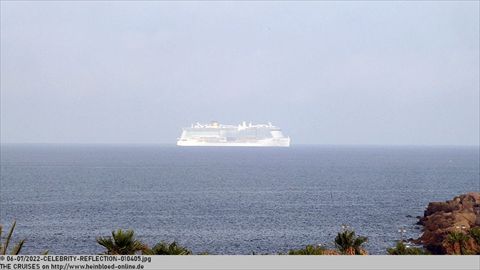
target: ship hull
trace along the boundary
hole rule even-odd
[[[189,140],[185,141],[181,140],[177,141],[177,146],[187,146],[220,147],[290,147],[290,139],[289,139],[277,140],[264,140],[252,142],[205,142]]]

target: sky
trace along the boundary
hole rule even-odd
[[[216,121],[227,124],[237,124],[244,120],[259,123],[273,122],[292,138],[292,144],[375,145],[479,145],[480,56],[479,1],[451,2],[276,2],[115,2],[1,1],[1,123],[0,142],[9,143],[175,143],[183,127],[192,123]]]

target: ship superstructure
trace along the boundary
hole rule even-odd
[[[270,123],[266,124],[255,124],[243,122],[238,125],[223,125],[215,121],[208,124],[203,124],[197,123],[188,127],[183,129],[181,137],[177,141],[177,146],[243,146],[278,147],[290,147],[290,138],[284,136],[280,128],[274,126]]]

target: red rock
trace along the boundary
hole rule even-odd
[[[461,249],[458,245],[449,243],[445,240],[450,232],[462,232],[468,235],[468,230],[474,227],[480,226],[480,192],[471,192],[456,197],[449,201],[443,202],[433,202],[429,203],[427,208],[424,213],[424,217],[419,220],[418,224],[423,225],[423,234],[418,240],[427,249],[434,254],[457,254]],[[480,245],[470,238],[464,245],[466,249],[475,252],[480,252]]]

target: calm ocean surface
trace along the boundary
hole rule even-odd
[[[16,238],[23,237],[27,239],[23,254],[35,254],[47,249],[53,254],[95,254],[104,251],[95,241],[95,237],[109,235],[114,228],[133,228],[140,239],[151,245],[161,240],[177,241],[196,252],[207,252],[217,254],[242,254],[283,252],[309,244],[325,243],[330,246],[342,224],[349,224],[358,234],[370,237],[366,248],[373,254],[382,254],[399,238],[398,229],[403,226],[407,229],[406,237],[417,237],[420,233],[415,216],[422,215],[426,204],[431,201],[443,201],[461,193],[480,190],[478,147],[369,147],[295,146],[286,149],[262,148],[178,148],[173,146],[141,145],[123,146],[117,145],[1,145],[0,222],[9,227],[13,219],[17,219]]]

